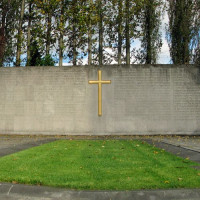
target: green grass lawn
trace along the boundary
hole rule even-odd
[[[98,140],[94,141],[90,140],[60,140],[43,145],[0,158],[0,182],[8,182],[32,184],[64,187],[71,189],[102,190],[121,190],[144,189],[171,188],[200,188],[200,170],[193,169],[191,166],[195,166],[200,165],[186,159],[182,159],[155,147],[143,142],[134,140]]]

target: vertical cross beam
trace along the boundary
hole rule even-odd
[[[101,70],[98,70],[98,80],[93,80],[89,81],[89,84],[98,84],[98,116],[102,116],[102,84],[111,84],[111,81],[109,80],[102,80],[102,75]]]

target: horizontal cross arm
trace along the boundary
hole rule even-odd
[[[91,81],[93,80],[89,81],[89,84],[98,84],[100,82],[98,81]]]
[[[107,81],[100,81],[100,83],[105,84],[111,84],[111,81],[109,80]]]
[[[89,84],[100,84],[98,83],[105,84],[111,84],[111,81],[109,80],[107,81],[89,81]]]

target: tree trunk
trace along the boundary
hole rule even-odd
[[[64,47],[63,40],[63,32],[60,32],[59,45],[59,65],[60,67],[63,66],[63,45]]]
[[[77,7],[76,2],[76,0],[73,0],[73,10],[74,8],[73,14],[73,18],[72,27],[73,25],[72,30],[73,28],[72,32],[73,31],[72,35],[73,33],[72,38],[72,47],[73,61],[73,65],[77,65],[77,58],[76,45],[77,47],[76,42],[77,44],[76,37],[76,22],[77,24],[76,17],[76,5]]]
[[[0,29],[0,67],[4,66],[3,65],[4,57],[5,48],[6,40],[5,31],[6,15],[7,10],[6,7],[3,7],[2,16],[2,21]]]
[[[46,55],[49,55],[50,53],[50,47],[51,41],[50,43],[51,39],[51,31],[52,17],[51,11],[49,11],[47,15],[47,32],[46,47]]]
[[[129,14],[130,16],[129,9],[130,4],[129,0],[126,0],[126,26],[125,30],[126,44],[126,64],[130,64],[130,34],[129,32],[130,26],[129,24],[130,18]]]
[[[21,54],[22,40],[22,27],[24,15],[25,4],[25,0],[22,0],[21,8],[20,17],[18,30],[17,41],[17,46],[16,61],[16,66],[20,66],[21,62],[20,58]]]
[[[119,65],[122,64],[122,58],[121,60],[122,54],[122,0],[118,0],[118,63]]]
[[[32,17],[32,2],[30,2],[29,5],[29,14],[28,23],[27,38],[27,62],[26,66],[30,66],[30,53],[31,39],[31,31]]]
[[[102,8],[102,4],[101,0],[98,1],[99,6],[98,11],[99,9],[99,65],[102,65],[103,63],[103,17]]]
[[[75,31],[76,29],[74,24],[73,27],[73,45],[72,43],[73,47],[72,46],[73,50],[72,49],[73,53],[73,65],[77,65],[76,51],[76,38]]]
[[[90,0],[90,6],[89,4],[90,8],[89,13],[89,18],[88,33],[88,65],[91,65],[92,63],[92,23],[91,16],[92,18],[91,14],[92,16],[92,11],[91,7],[93,3],[93,0]]]
[[[3,25],[0,29],[0,67],[4,66],[3,65],[4,58],[5,46],[6,39],[5,36],[5,31]]]
[[[151,38],[152,40],[151,36],[152,38],[152,29],[153,29],[151,21],[152,13],[153,12],[154,12],[152,8],[153,5],[151,4],[154,2],[149,1],[149,4],[146,5],[146,16],[145,14],[146,22],[147,30],[146,37],[147,43],[146,52],[147,50],[146,55],[146,64],[152,64],[152,43]]]
[[[188,64],[191,58],[190,48],[192,36],[194,33],[192,28],[191,27],[193,26],[192,21],[195,13],[192,7],[193,5],[193,1],[179,0],[175,0],[177,1],[169,1],[169,10],[170,12],[168,13],[169,19],[169,27],[170,47],[170,52],[173,63],[174,64]],[[198,34],[199,36],[199,31]]]
[[[63,20],[64,16],[64,0],[62,0],[61,5],[61,9],[60,24],[61,22],[60,30],[61,28],[60,32],[59,45],[59,66],[61,67],[63,64],[63,46],[64,48],[63,39],[63,34],[64,24],[63,26],[64,22],[64,18]]]

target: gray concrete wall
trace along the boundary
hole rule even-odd
[[[125,134],[200,134],[200,93],[199,70],[196,66],[190,65],[186,66],[164,65],[142,65],[120,66],[105,66],[100,68],[96,66],[62,67],[38,67],[0,68],[0,134],[67,134],[80,135],[84,134],[91,135],[114,134],[112,135]],[[98,68],[102,70],[102,80],[112,80],[111,85],[103,85],[102,96],[103,114],[100,118],[98,115],[98,89],[97,85],[88,84],[88,80],[96,80]]]

